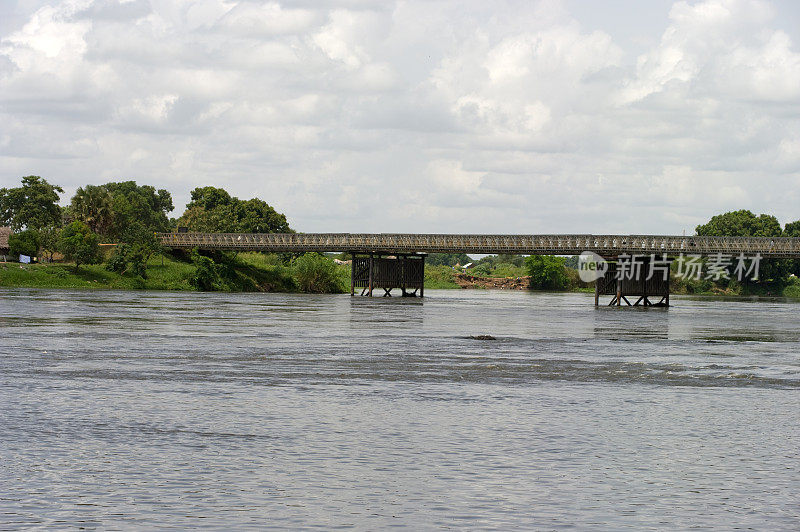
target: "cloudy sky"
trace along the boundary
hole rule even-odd
[[[219,185],[241,198],[260,197],[288,215],[291,225],[299,231],[362,232],[634,233],[687,234],[715,213],[742,208],[775,214],[781,222],[800,219],[800,2],[756,0],[667,1],[663,0],[424,1],[98,0],[0,0],[0,186],[16,186],[23,175],[39,175],[66,188],[65,202],[78,186],[130,179],[170,190],[180,215],[194,186]]]

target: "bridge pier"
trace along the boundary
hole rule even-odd
[[[599,306],[601,295],[609,295],[613,296],[608,306],[637,306],[669,307],[670,284],[668,271],[665,279],[662,271],[656,271],[652,277],[648,279],[651,266],[650,257],[637,257],[638,265],[632,270],[630,265],[626,265],[624,270],[619,265],[619,259],[608,260],[609,267],[604,276],[595,281],[595,306]],[[671,261],[661,267],[668,268]],[[622,271],[624,275],[618,276],[618,271]]]
[[[392,297],[392,289],[400,289],[402,297],[424,297],[424,267],[426,254],[411,254],[365,253],[351,252],[351,296],[355,296],[356,289],[361,288],[361,295],[372,297],[375,290],[383,290],[383,297]]]

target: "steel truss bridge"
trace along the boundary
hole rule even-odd
[[[464,234],[415,234],[295,233],[158,233],[161,242],[165,247],[185,249],[225,250],[298,253],[307,252],[344,252],[381,255],[447,253],[546,255],[577,255],[585,251],[591,251],[606,258],[617,257],[624,254],[635,255],[737,255],[754,256],[758,254],[765,258],[800,258],[800,238],[766,237],[721,237],[630,235],[472,235]]]

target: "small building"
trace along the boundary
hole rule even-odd
[[[3,260],[5,262],[9,253],[9,246],[8,241],[11,234],[11,227],[0,227],[0,256]]]

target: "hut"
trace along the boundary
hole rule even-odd
[[[11,227],[0,227],[0,255],[5,263],[6,258],[9,253],[9,246],[8,242],[11,231]]]

